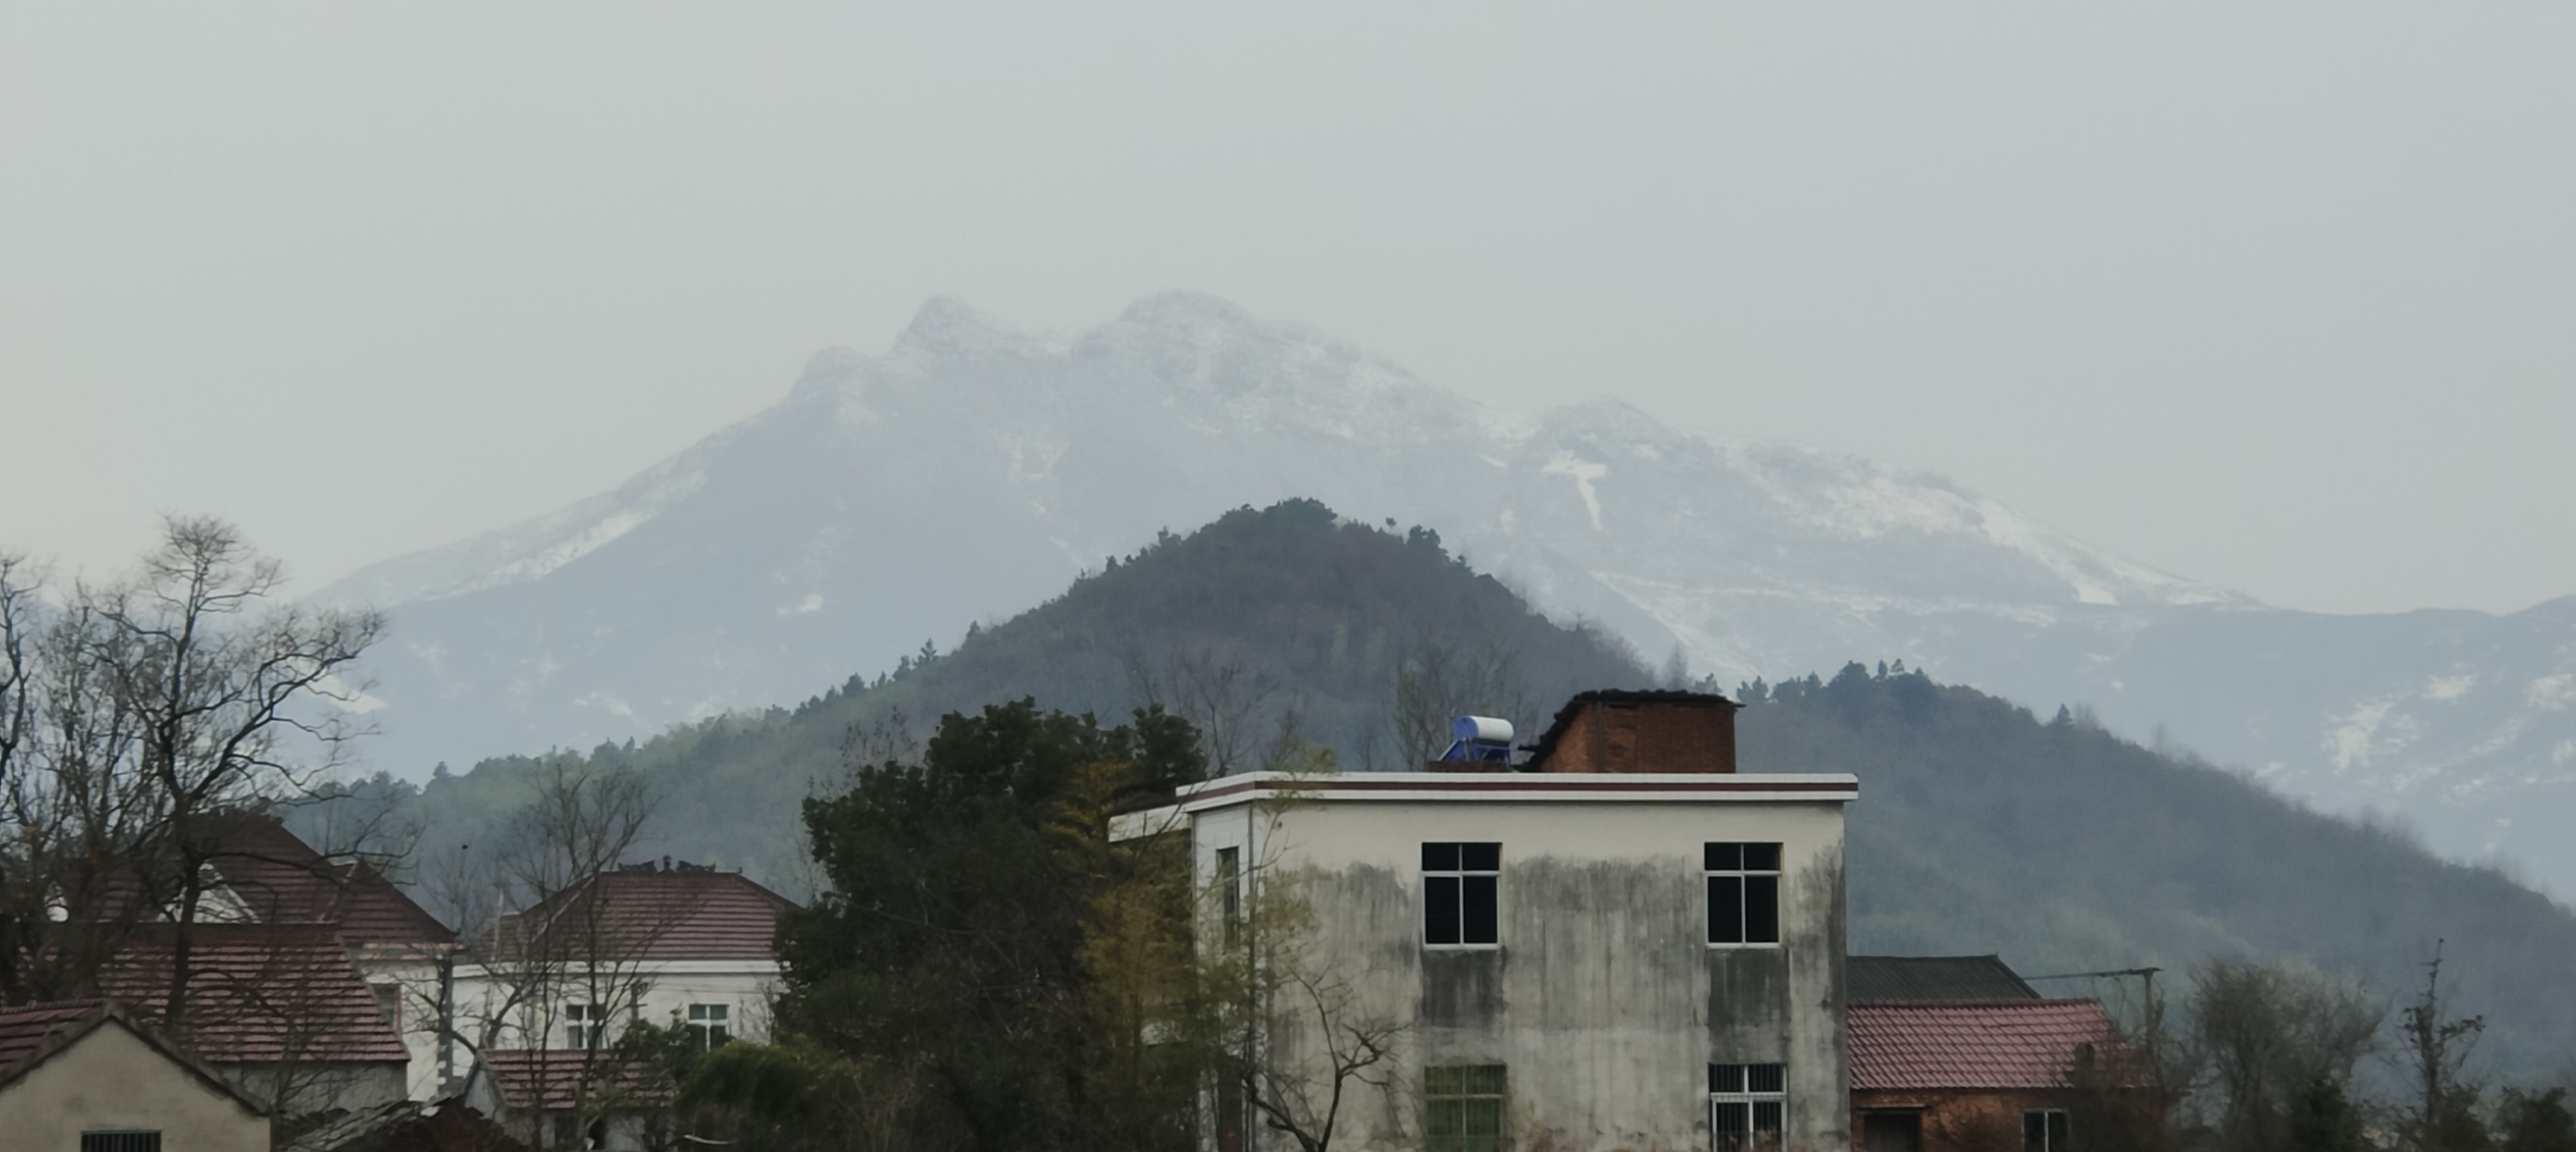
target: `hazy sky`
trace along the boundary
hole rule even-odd
[[[2115,552],[2290,606],[2349,612],[2452,605],[2505,611],[2576,590],[2576,5],[1775,5],[1520,9],[1459,5],[887,8],[849,5],[13,5],[0,8],[0,541],[100,570],[145,545],[159,509],[224,513],[308,579],[554,510],[779,399],[807,355],[833,343],[881,351],[927,295],[948,292],[1034,328],[1079,329],[1161,288],[1199,288],[1380,350],[1432,382],[1514,408],[1613,394],[1698,432],[1791,439],[1942,472]]]

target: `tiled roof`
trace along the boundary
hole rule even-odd
[[[191,941],[187,1009],[177,1030],[207,1059],[219,1064],[262,1062],[407,1062],[409,1053],[340,942],[323,926],[300,930],[263,925],[197,925]],[[147,931],[101,978],[102,989],[158,1021],[166,1008],[175,946],[169,930]]]
[[[2121,1051],[2117,1032],[2097,1001],[2088,999],[2017,999],[1963,1002],[1853,1003],[1848,1010],[1852,1089],[1856,1090],[1999,1089],[2049,1088],[2065,1085],[2085,1046],[2105,1057]]]
[[[778,915],[793,904],[742,875],[684,864],[673,866],[635,865],[599,875],[532,909],[503,918],[499,933],[504,948],[515,948],[530,940],[570,958],[597,940],[599,952],[620,960],[697,961],[718,960],[769,961]]]
[[[642,1064],[620,1060],[611,1053],[588,1054],[574,1049],[489,1050],[482,1054],[483,1065],[491,1074],[508,1108],[547,1110],[573,1108],[578,1088],[587,1078],[592,1102],[611,1096],[631,1101],[659,1098],[668,1091]]]
[[[365,861],[333,861],[323,856],[272,816],[246,814],[222,817],[211,828],[215,848],[211,863],[234,895],[263,923],[332,923],[349,945],[454,943],[456,935]]]
[[[1930,957],[1850,956],[1847,963],[1848,999],[1853,1003],[1874,1002],[2039,999],[2040,995],[1995,955],[1978,956]]]
[[[50,1036],[75,1029],[103,1011],[104,1001],[92,999],[31,1005],[0,1011],[0,1082],[13,1078],[18,1065],[38,1051]]]

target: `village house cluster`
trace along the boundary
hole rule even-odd
[[[1847,954],[1844,808],[1861,796],[1853,775],[1739,772],[1731,703],[1712,694],[1605,691],[1576,696],[1532,746],[1516,747],[1507,726],[1466,717],[1448,757],[1413,773],[1239,774],[1182,788],[1169,805],[1119,817],[1117,837],[1184,836],[1201,882],[1220,895],[1201,948],[1251,948],[1267,886],[1293,883],[1312,918],[1299,947],[1306,997],[1256,1040],[1267,1079],[1210,1088],[1201,1138],[1209,1152],[1265,1152],[1293,1145],[1303,1084],[1337,1086],[1334,1147],[1468,1152],[1678,1149],[1905,1152],[2020,1146],[2027,1152],[2079,1150],[2096,1115],[2135,1094],[2118,1031],[2096,1000],[2043,998],[1995,957],[1899,958]],[[187,940],[145,932],[96,1000],[0,1010],[0,1130],[8,1147],[61,1152],[235,1152],[401,1148],[643,1148],[647,1134],[618,1110],[633,1085],[602,1054],[629,1024],[668,1025],[703,1046],[765,1039],[779,971],[771,941],[786,900],[739,874],[662,858],[589,875],[466,941],[373,868],[320,854],[272,819],[243,817],[225,832],[214,913]],[[181,982],[187,1007],[165,1011]]]

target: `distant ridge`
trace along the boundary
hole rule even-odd
[[[1112,321],[1065,337],[1027,334],[953,299],[932,300],[881,355],[834,350],[815,357],[781,403],[566,511],[362,571],[321,594],[391,606],[393,637],[381,650],[378,765],[417,779],[436,762],[653,734],[669,724],[801,698],[816,685],[888,668],[927,639],[954,645],[963,622],[997,620],[1044,600],[1078,573],[1231,508],[1309,496],[1367,522],[1436,525],[1449,545],[1559,619],[1597,621],[1659,666],[1674,654],[1723,683],[1886,658],[2035,705],[2088,704],[2114,729],[2166,737],[2334,810],[2403,810],[2443,852],[2509,855],[2559,892],[2575,891],[2576,770],[2576,597],[2502,618],[2473,612],[2331,617],[2284,611],[2094,549],[1948,481],[1802,447],[1684,435],[1617,401],[1591,401],[1509,423],[1367,351],[1201,294],[1170,293],[1140,299]]]

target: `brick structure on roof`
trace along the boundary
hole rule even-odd
[[[1599,690],[1576,694],[1559,712],[1533,749],[1527,771],[1563,773],[1672,773],[1731,774],[1737,770],[1734,714],[1741,706],[1716,694],[1675,691]]]

